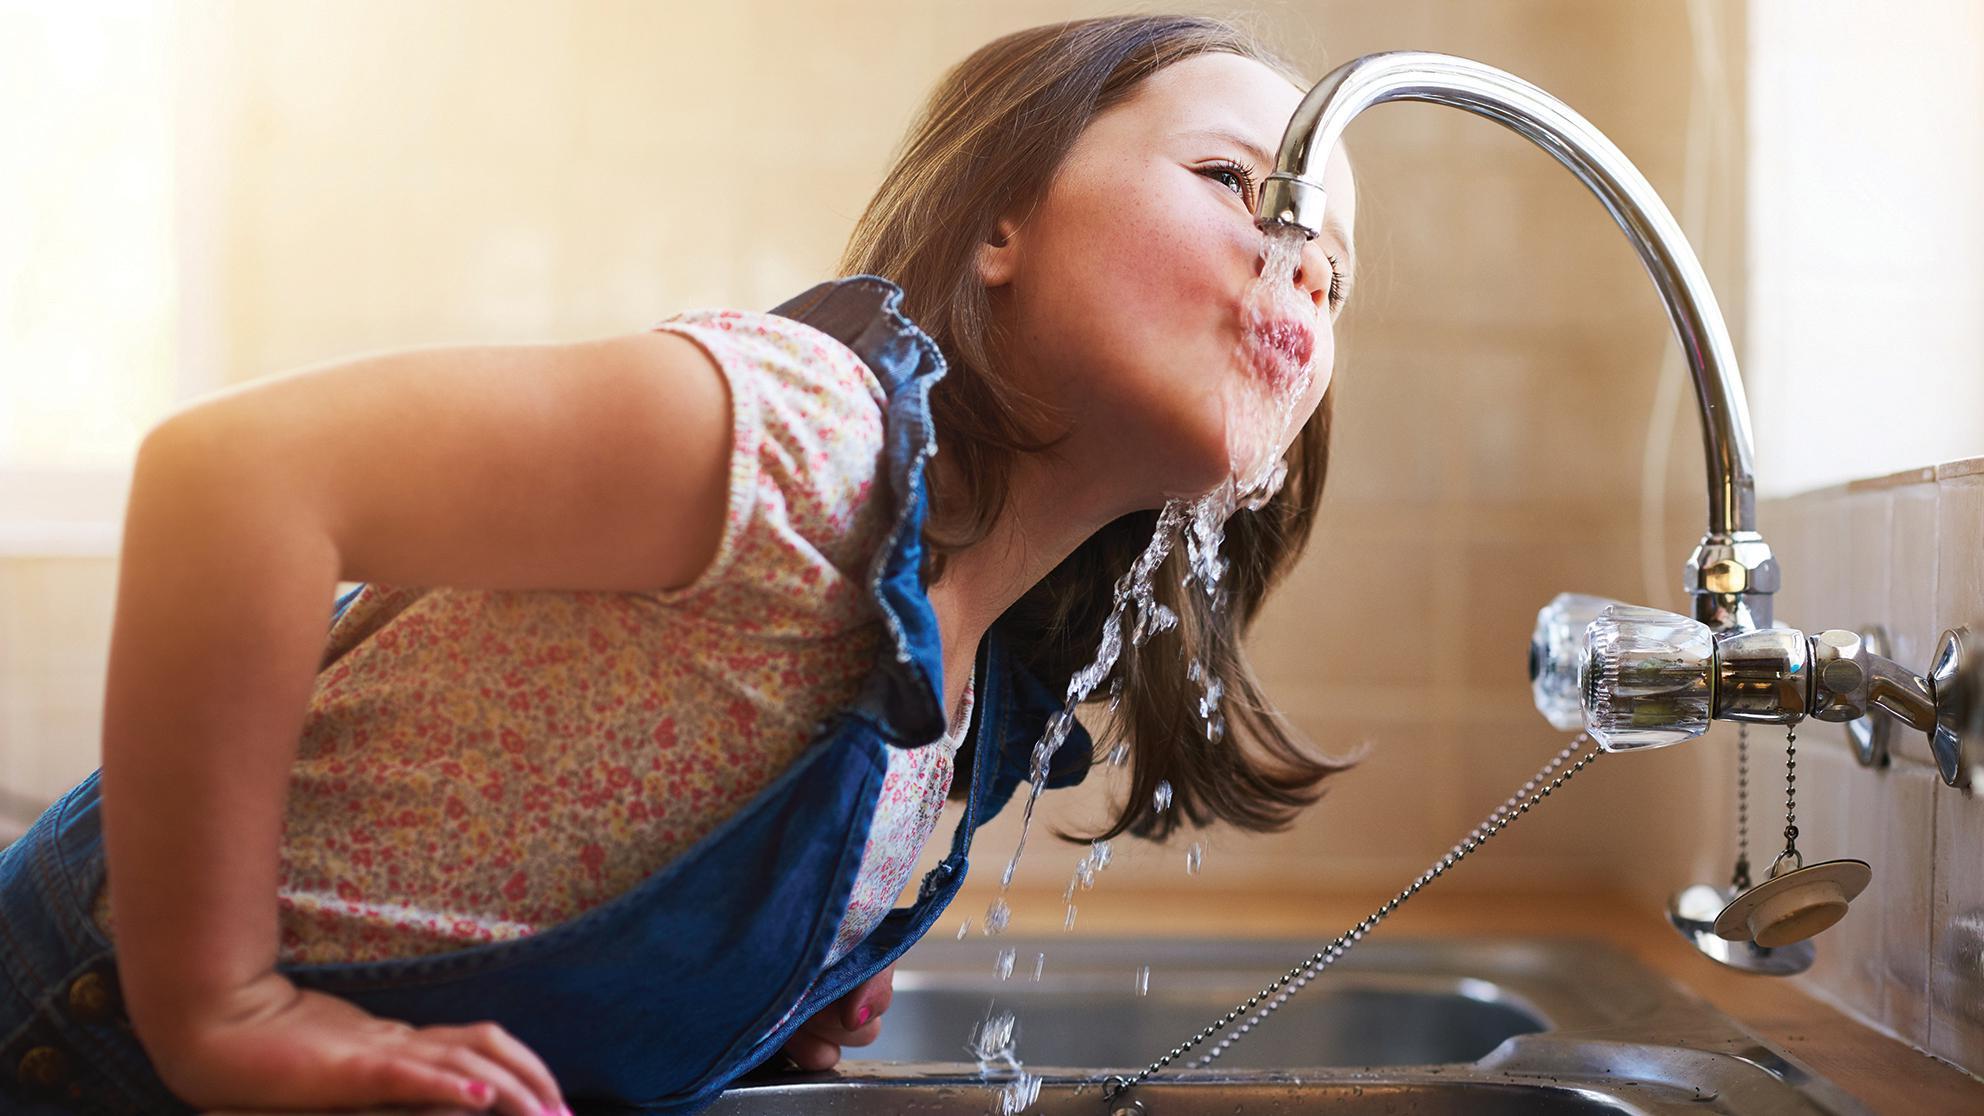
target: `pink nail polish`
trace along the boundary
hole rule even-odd
[[[479,1104],[487,1103],[491,1097],[491,1086],[478,1081],[471,1081],[465,1087],[465,1091],[473,1101]]]
[[[857,1029],[867,1023],[871,1017],[872,1009],[870,1005],[863,1005],[857,1013]]]

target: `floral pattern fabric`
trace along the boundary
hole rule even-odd
[[[713,563],[687,587],[645,592],[500,591],[366,584],[332,625],[292,769],[280,852],[279,961],[304,964],[406,958],[526,936],[574,918],[634,887],[737,812],[806,748],[823,718],[851,703],[885,642],[865,568],[886,534],[886,501],[878,498],[886,393],[866,364],[831,335],[775,314],[702,309],[655,326],[697,342],[720,367],[730,392],[732,420],[727,517]],[[950,787],[954,737],[921,748],[893,749],[853,896],[833,949],[836,959],[879,922],[907,881]],[[106,888],[93,908],[98,927],[114,936]]]

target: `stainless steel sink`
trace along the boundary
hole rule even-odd
[[[981,1073],[967,1045],[974,1026],[996,1011],[1018,1016],[1017,1053],[1042,1086],[1028,1112],[1181,1116],[1334,1111],[1404,1113],[1862,1113],[1866,1108],[1704,1003],[1611,947],[1572,938],[1489,942],[1375,941],[1360,945],[1207,1068],[1187,1069],[1197,1050],[1108,1106],[1099,1081],[1109,1073],[1133,1072],[1189,1037],[1314,951],[1314,942],[1008,937],[921,943],[900,962],[882,1039],[826,1073],[756,1076],[731,1089],[710,1111],[713,1115],[921,1112],[932,1115],[998,1113],[1000,1078]],[[1011,978],[998,979],[993,962],[1000,947],[1017,951]],[[1143,965],[1151,967],[1147,995],[1135,986]],[[1041,980],[1032,980],[1035,958],[1046,954]]]

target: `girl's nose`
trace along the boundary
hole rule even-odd
[[[1299,289],[1304,290],[1319,310],[1325,308],[1333,278],[1333,267],[1320,240],[1307,240],[1304,244],[1302,254],[1293,280]]]
[[[1310,300],[1319,310],[1324,307],[1332,279],[1332,268],[1325,252],[1318,241],[1306,240],[1297,259],[1292,281],[1295,289]],[[1260,254],[1256,256],[1255,272],[1258,277],[1265,269],[1269,241],[1264,240]]]

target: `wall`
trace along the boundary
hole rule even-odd
[[[639,328],[687,306],[767,306],[825,275],[918,102],[944,68],[990,37],[1025,25],[1116,8],[1096,3],[903,3],[785,5],[246,3],[200,6],[204,141],[221,161],[189,219],[205,232],[187,242],[188,321],[219,385],[377,349],[442,342],[571,339]],[[1524,653],[1535,610],[1566,588],[1679,607],[1678,567],[1702,529],[1702,468],[1689,401],[1657,301],[1631,250],[1595,200],[1547,156],[1487,121],[1431,105],[1387,105],[1349,130],[1361,182],[1362,289],[1343,326],[1338,437],[1326,510],[1308,556],[1262,618],[1251,644],[1272,696],[1319,746],[1339,753],[1368,738],[1372,754],[1289,833],[1255,840],[1214,832],[1198,887],[1275,878],[1309,890],[1395,890],[1443,852],[1563,744],[1529,708]],[[1687,6],[1536,1],[1340,3],[1267,5],[1251,18],[1314,75],[1368,50],[1448,50],[1500,65],[1560,95],[1612,137],[1669,200],[1695,195],[1688,219],[1741,341],[1741,67],[1698,98]],[[1726,825],[1722,805],[1701,796],[1707,752],[1672,749],[1601,763],[1441,883],[1444,889],[1603,887],[1656,898],[1718,866],[1687,834]],[[0,779],[23,812],[95,767],[115,555],[0,560]],[[1115,874],[1182,886],[1185,837],[1166,849],[1122,847]],[[1710,39],[1731,60],[1742,51],[1742,10],[1712,5]],[[1077,854],[1042,841],[1024,871],[1063,877]],[[1049,797],[1048,824],[1095,810],[1093,790]],[[986,849],[1010,848],[1010,828],[988,835]]]
[[[1984,873],[1977,854],[1984,846],[1984,797],[1944,785],[1934,767],[1926,735],[1895,725],[1895,757],[1885,770],[1859,767],[1842,727],[1812,722],[1800,728],[1797,775],[1799,844],[1807,863],[1844,855],[1872,864],[1873,881],[1839,924],[1817,939],[1818,962],[1800,981],[1861,1019],[1977,1073],[1984,1072]],[[1881,625],[1893,639],[1892,657],[1910,669],[1924,673],[1941,631],[1961,625],[1984,631],[1984,457],[1840,485],[1766,502],[1759,519],[1785,570],[1779,620],[1806,631]],[[1781,845],[1784,744],[1780,733],[1758,732],[1752,736],[1753,847],[1765,862]]]
[[[1984,5],[1971,0],[1924,0],[1880,8],[1847,0],[1753,0],[1750,5],[1749,252],[1750,349],[1746,355],[1763,495],[1776,496],[1984,454],[1984,324],[1977,312],[1984,300],[1984,147]]]

